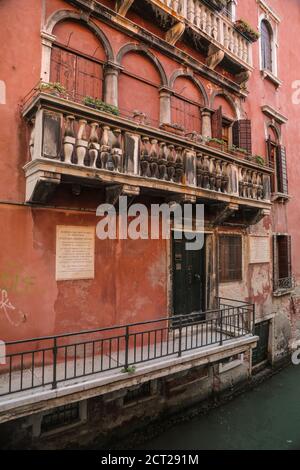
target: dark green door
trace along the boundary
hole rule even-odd
[[[269,321],[265,321],[255,325],[255,335],[259,336],[259,340],[255,349],[253,349],[252,356],[252,364],[253,366],[262,362],[268,359],[268,354],[269,332],[269,327],[270,323]]]
[[[203,264],[203,257],[204,249],[186,251],[186,239],[179,240],[173,239],[173,309],[174,315],[182,315],[189,314],[193,312],[198,312],[203,310],[204,267]]]

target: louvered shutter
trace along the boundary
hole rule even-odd
[[[250,155],[252,152],[252,145],[251,124],[251,120],[247,119],[243,119],[234,122],[232,130],[233,145],[240,148],[245,149]]]
[[[220,106],[212,115],[212,137],[218,139],[222,139],[222,107]]]
[[[278,186],[277,190],[281,193],[288,194],[288,182],[287,173],[286,152],[286,148],[283,146],[278,146],[277,153],[277,178]]]
[[[287,237],[287,253],[288,271],[288,277],[292,277],[292,264],[291,247],[291,237],[289,234]]]
[[[277,235],[273,235],[273,289],[274,291],[277,290],[278,286],[279,273],[278,268],[278,256],[277,239]]]
[[[269,137],[266,142],[267,144],[267,149],[268,163],[271,168],[274,168],[274,162],[272,158],[272,142],[270,138],[271,137]]]
[[[90,96],[94,98],[102,99],[102,66],[94,61],[79,56],[77,57],[76,76],[76,92],[77,98],[81,99],[86,96]]]

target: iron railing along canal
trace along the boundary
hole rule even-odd
[[[0,368],[0,396],[43,387],[55,388],[61,383],[79,379],[101,373],[105,374],[113,370],[120,369],[125,372],[132,370],[136,365],[157,359],[161,359],[170,356],[181,356],[185,352],[214,345],[221,345],[227,341],[254,333],[255,317],[255,308],[253,304],[221,298],[217,298],[217,309],[204,312],[156,319],[142,322],[59,335],[6,342],[6,365]]]

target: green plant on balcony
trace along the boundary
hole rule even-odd
[[[263,157],[259,155],[255,155],[254,158],[255,163],[256,163],[261,166],[264,166],[265,165],[265,161]]]
[[[58,96],[67,94],[66,93],[66,91],[65,87],[58,82],[51,82],[45,83],[47,82],[41,82],[38,87],[39,91],[44,92]]]
[[[134,374],[136,371],[136,367],[133,365],[130,366],[122,368],[121,373],[123,373]]]
[[[246,149],[238,147],[234,145],[232,145],[231,149],[230,147],[230,152],[234,154],[241,155],[243,156],[248,155],[248,151]]]
[[[99,99],[90,97],[91,96],[86,96],[83,100],[84,105],[104,112],[116,115],[119,115],[119,111],[117,107],[106,103]]]
[[[253,28],[247,22],[242,19],[240,19],[235,22],[235,28],[241,33],[251,42],[255,42],[259,39],[260,35],[258,31]]]
[[[220,148],[221,149],[225,148],[227,144],[226,143],[224,140],[215,138],[212,138],[207,140],[207,144],[212,147],[216,148]]]
[[[185,130],[185,128],[179,124],[175,123],[162,123],[159,127],[165,131],[177,134],[178,135],[183,135]]]

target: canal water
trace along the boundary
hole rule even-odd
[[[164,450],[185,450],[189,449],[202,450],[219,450],[223,449],[236,450],[279,450],[300,449],[300,365],[287,368],[259,385],[254,389],[239,396],[224,405],[213,409],[206,414],[189,421],[176,425],[151,441],[143,445],[143,449]]]

